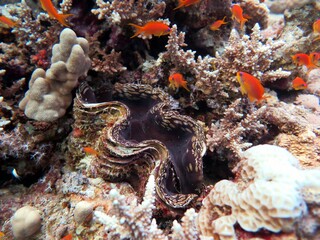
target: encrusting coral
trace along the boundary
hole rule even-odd
[[[78,78],[86,75],[90,67],[91,62],[88,56],[88,42],[83,38],[77,38],[76,34],[70,29],[64,29],[60,35],[60,43],[53,46],[52,66],[45,72],[42,68],[36,69],[33,73],[29,85],[29,89],[20,103],[19,106],[25,113],[28,117],[40,121],[53,121],[64,115],[67,108],[71,103],[72,99],[71,91],[78,85]]]
[[[320,170],[300,170],[298,160],[284,148],[271,145],[259,145],[246,150],[243,155],[243,160],[237,165],[238,172],[235,181],[223,180],[217,183],[203,202],[203,206],[199,213],[198,224],[201,234],[208,236],[219,235],[220,239],[236,239],[234,224],[238,223],[242,229],[253,232],[264,229],[274,232],[288,232],[297,231],[296,225],[307,212],[308,207],[304,195],[305,190],[310,195],[315,197],[319,195],[320,185],[319,179],[320,175]]]

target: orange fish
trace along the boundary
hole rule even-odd
[[[306,66],[308,69],[312,69],[318,67],[314,64],[313,64],[309,55],[303,53],[299,53],[292,56],[292,58],[293,62],[297,65],[299,66],[302,65]]]
[[[139,26],[135,24],[130,23],[129,25],[130,25],[136,28],[136,32],[135,33],[131,38],[133,38],[141,34],[145,36],[147,36],[154,35],[159,37],[163,35],[166,35],[170,33],[171,29],[167,24],[161,22],[151,21],[142,26]]]
[[[1,15],[0,18],[0,22],[12,28],[13,27],[15,27],[17,23],[15,22],[3,15]]]
[[[60,239],[63,240],[72,240],[72,234],[69,234],[67,235]]]
[[[4,239],[5,235],[4,233],[0,231],[0,240]]]
[[[239,24],[240,22],[240,29],[242,30],[244,26],[245,22],[249,21],[248,20],[248,16],[246,16],[246,19],[243,15],[243,10],[239,5],[235,4],[233,5],[232,5],[231,9],[230,9],[232,13],[232,19],[235,19]]]
[[[178,73],[174,73],[169,76],[169,83],[170,81],[169,87],[175,90],[175,89],[179,89],[177,88],[182,87],[188,91],[190,91],[187,87],[187,82],[183,76],[182,74]]]
[[[48,13],[51,18],[55,18],[56,19],[63,25],[67,27],[69,26],[67,22],[66,23],[66,18],[67,18],[73,15],[71,14],[59,14],[55,7],[54,6],[52,2],[52,0],[40,0],[42,8]]]
[[[302,78],[298,77],[296,77],[292,82],[292,88],[296,90],[303,90],[307,88],[307,84]]]
[[[96,150],[91,147],[84,147],[83,149],[85,153],[90,155],[99,156],[99,154]]]
[[[179,4],[176,8],[172,9],[175,10],[183,7],[187,7],[197,3],[201,1],[202,0],[179,0]]]
[[[320,52],[313,52],[309,54],[310,59],[313,64],[317,66],[319,66],[320,62]]]
[[[253,76],[245,72],[238,72],[237,75],[237,79],[240,84],[241,93],[243,94],[247,94],[250,101],[251,102],[257,101],[258,103],[262,100],[266,98],[266,97],[262,96],[264,95],[264,88],[261,84],[259,80]]]
[[[313,24],[313,30],[314,34],[320,34],[320,19],[316,20]],[[317,38],[312,41],[315,41],[320,40],[320,36],[318,37]]]
[[[214,22],[214,23],[210,25],[210,29],[213,31],[220,30],[218,29],[222,26],[220,25],[227,24],[227,22],[225,22],[226,15],[222,20],[218,20]]]

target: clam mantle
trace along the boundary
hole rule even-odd
[[[68,144],[72,159],[79,160],[84,157],[83,148],[90,146],[99,153],[93,156],[89,166],[90,171],[93,176],[101,177],[108,181],[119,181],[126,180],[131,182],[137,181],[144,186],[146,180],[151,173],[155,174],[157,195],[167,206],[174,208],[185,208],[200,194],[203,177],[203,171],[202,158],[206,150],[204,132],[201,126],[191,117],[180,115],[177,111],[173,110],[175,102],[165,93],[160,89],[148,85],[134,84],[115,84],[114,101],[98,103],[93,92],[89,87],[81,88],[76,97],[74,105],[74,114],[75,120],[73,128],[82,134],[71,134]]]

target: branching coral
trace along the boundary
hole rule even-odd
[[[122,195],[116,190],[114,189],[110,191],[109,196],[112,202],[111,208],[108,214],[97,210],[93,212],[95,219],[105,225],[105,231],[108,232],[108,239],[167,239],[163,234],[162,230],[158,229],[155,219],[152,219],[152,210],[156,207],[154,206],[155,200],[155,180],[153,175],[150,175],[146,188],[145,194],[142,203],[138,204],[136,199],[132,201],[128,204],[126,197]]]
[[[278,145],[287,148],[301,160],[304,165],[308,166],[308,162],[313,161],[312,159],[319,159],[318,155],[319,151],[317,136],[319,135],[319,130],[318,117],[307,110],[300,109],[291,104],[286,104],[282,102],[274,105],[268,105],[257,108],[249,106],[237,99],[226,111],[223,119],[211,125],[207,131],[206,135],[207,143],[209,150],[219,154],[222,159],[229,159],[232,166],[242,158],[242,152],[247,148],[253,144],[265,143],[265,141],[272,141]]]
[[[29,91],[26,92],[24,99],[20,102],[19,107],[23,110],[28,117],[41,121],[53,121],[64,115],[67,107],[69,106],[72,100],[71,90],[78,84],[78,78],[86,75],[91,63],[91,62],[88,56],[88,42],[83,38],[77,38],[76,34],[70,29],[66,29],[61,32],[60,39],[60,44],[56,44],[53,48],[52,64],[50,68],[47,72],[40,68],[36,69],[33,74],[29,83]]]
[[[257,231],[263,228],[273,232],[288,232],[297,231],[296,225],[307,212],[307,205],[302,193],[307,190],[309,194],[315,197],[319,195],[320,185],[319,180],[320,174],[320,170],[300,170],[298,160],[285,149],[276,146],[268,145],[260,145],[248,149],[244,154],[244,159],[239,163],[238,170],[238,174],[234,182],[226,180],[219,181],[203,201],[204,205],[199,213],[198,224],[201,233],[206,236],[213,236],[217,233],[221,239],[236,239],[235,232],[233,226],[236,222],[246,231]],[[221,208],[226,207],[231,208],[231,213],[229,210],[222,212],[215,211],[216,207]]]
[[[281,78],[287,78],[291,73],[286,71],[281,71],[281,69],[272,69],[272,63],[274,60],[274,54],[277,50],[279,48],[284,45],[284,41],[274,41],[270,39],[265,43],[262,42],[262,38],[259,26],[257,23],[254,27],[250,36],[246,35],[240,36],[236,30],[232,30],[230,36],[228,45],[222,55],[213,59],[213,64],[219,71],[219,76],[217,77],[227,84],[232,84],[236,81],[234,77],[238,71],[248,72],[258,78],[264,83]],[[277,74],[275,74],[274,70],[277,70]],[[232,90],[237,91],[234,87]]]
[[[120,0],[116,0],[109,2],[105,2],[102,0],[96,0],[96,4],[98,5],[98,9],[93,9],[91,12],[98,16],[99,20],[105,18],[110,23],[118,25],[122,25],[127,23],[132,22],[139,24],[144,23],[147,21],[154,20],[162,16],[164,12],[166,5],[164,1],[153,1],[149,0],[145,1],[141,0],[137,1],[131,0],[122,1]]]
[[[119,73],[126,70],[126,66],[125,68],[120,62],[121,57],[121,53],[112,50],[110,54],[106,54],[105,52],[101,51],[99,51],[99,55],[103,59],[97,58],[93,58],[92,61],[92,69],[98,72],[102,72],[106,74],[107,75],[111,75],[111,76],[117,73]]]
[[[262,125],[260,116],[265,112],[267,107],[262,107],[258,109],[252,106],[245,109],[245,103],[238,99],[233,103],[231,104],[225,112],[223,119],[212,124],[207,132],[206,139],[207,137],[207,145],[210,151],[217,153],[221,156],[226,159],[231,159],[236,162],[242,158],[242,152],[253,144],[247,139],[252,139],[254,138],[258,139],[266,134],[267,128],[263,123]]]

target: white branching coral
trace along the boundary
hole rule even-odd
[[[152,219],[152,212],[155,207],[155,180],[153,175],[150,175],[146,188],[145,194],[142,203],[138,204],[136,199],[132,201],[128,204],[125,196],[120,194],[117,190],[113,189],[110,191],[109,195],[112,205],[109,213],[107,214],[99,210],[94,211],[94,215],[95,219],[105,225],[105,231],[109,231],[108,239],[166,239],[162,232],[162,230],[158,229],[155,219]]]
[[[223,180],[217,183],[203,202],[203,206],[199,213],[198,221],[201,234],[208,236],[219,235],[220,239],[236,239],[235,232],[233,225],[237,222],[243,230],[254,232],[264,228],[273,232],[291,232],[297,230],[297,224],[307,212],[307,205],[303,195],[306,190],[309,194],[315,197],[319,195],[320,191],[320,170],[300,170],[298,160],[290,153],[285,149],[277,146],[269,145],[258,145],[245,151],[243,161],[240,162],[238,168],[238,174],[235,181]],[[219,213],[213,209],[225,207],[230,209],[223,214]]]
[[[175,219],[173,222],[172,230],[172,234],[170,235],[170,239],[174,240],[187,239],[198,239],[199,235],[196,223],[196,220],[198,216],[198,213],[196,213],[194,208],[189,208],[185,213],[181,220],[182,224],[178,223]]]
[[[136,1],[132,0],[125,1],[121,0],[108,1],[106,2],[102,0],[95,0],[98,7],[97,9],[92,9],[92,13],[98,16],[99,19],[106,19],[113,24],[118,25],[125,23],[132,22],[138,23],[143,23],[148,20],[156,19],[162,16],[165,10],[166,5],[164,1],[154,1],[146,0],[148,1],[140,0]]]

